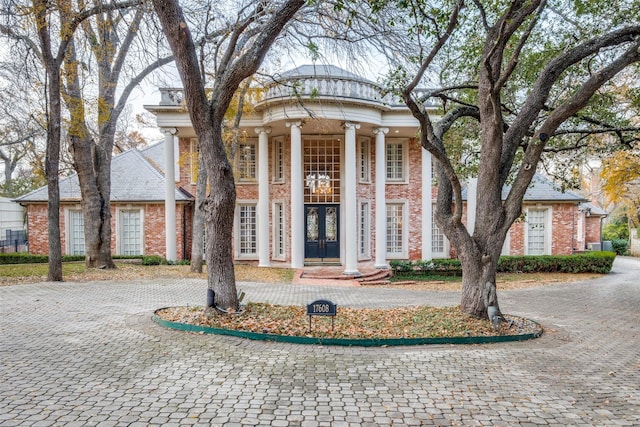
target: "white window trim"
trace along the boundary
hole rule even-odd
[[[409,165],[408,152],[409,138],[387,138],[385,141],[385,151],[388,145],[393,144],[401,144],[403,160],[402,165],[403,179],[397,179],[389,178],[387,174],[386,179],[386,184],[409,184]],[[387,164],[385,164],[385,175],[387,170],[389,160],[385,154]]]
[[[286,239],[287,235],[286,230],[287,219],[286,215],[287,211],[286,206],[284,200],[274,200],[272,204],[272,237],[273,235],[272,247],[273,259],[276,260],[282,261],[286,260],[287,247],[286,243]],[[281,205],[283,221],[282,222],[282,228],[283,229],[279,230],[275,214],[277,204]],[[279,232],[282,233],[282,254],[278,254],[277,248],[278,246],[278,237]]]
[[[118,255],[122,255],[122,235],[120,215],[122,211],[127,211],[138,210],[140,214],[141,244],[141,255],[145,255],[145,251],[146,243],[145,239],[146,235],[145,224],[145,211],[143,207],[132,205],[126,205],[124,206],[120,206],[116,208],[116,252]]]
[[[358,145],[357,149],[358,157],[358,179],[359,183],[365,184],[369,184],[372,182],[371,177],[371,165],[372,167],[371,154],[372,151],[371,146],[371,138],[366,136],[360,136],[358,139]],[[366,167],[363,177],[363,159]]]
[[[542,255],[552,255],[552,226],[553,210],[551,206],[543,206],[537,205],[537,206],[526,207],[526,216],[524,234],[524,254],[529,256],[529,226],[528,217],[530,211],[545,211],[544,253]]]
[[[286,163],[285,159],[286,155],[285,150],[285,144],[284,137],[280,136],[272,138],[272,144],[269,144],[273,147],[272,152],[272,176],[271,178],[273,183],[281,184],[286,182]],[[278,147],[281,147],[282,151],[282,158],[278,158]],[[277,176],[279,166],[281,166],[282,172],[282,177]]]
[[[388,205],[403,205],[403,215],[402,219],[403,223],[402,238],[402,244],[403,248],[402,253],[392,253],[388,252],[388,243],[387,241],[386,256],[387,259],[408,259],[408,246],[409,242],[408,235],[408,222],[409,206],[408,201],[404,200],[386,200],[385,207],[385,211]],[[387,231],[385,227],[385,234]]]
[[[65,254],[72,255],[72,240],[71,217],[71,212],[80,212],[82,216],[82,205],[75,205],[73,206],[69,206],[64,208],[64,213],[65,235]],[[85,255],[86,253],[86,241],[85,243]],[[84,222],[83,227],[84,229]]]
[[[256,221],[256,252],[253,254],[242,254],[240,251],[240,206],[253,206],[256,211],[256,219],[258,214],[257,208],[258,200],[238,200],[236,203],[236,207],[234,217],[234,247],[235,259],[240,260],[259,260],[258,251],[258,225]]]
[[[436,205],[434,202],[432,205],[432,209],[431,228],[429,232],[431,233],[431,248],[432,258],[441,259],[450,259],[450,241],[444,233],[438,226],[438,228],[443,237],[443,253],[435,252],[433,248],[434,243],[433,236],[433,227],[437,225],[435,221]]]
[[[235,164],[237,177],[236,184],[257,184],[259,173],[258,144],[258,140],[254,138],[250,138],[239,143],[236,153],[236,160]],[[246,178],[240,177],[240,165],[241,147],[247,145],[251,145],[254,147],[255,159],[254,158],[255,166],[255,177]]]
[[[358,207],[358,260],[371,260],[371,232],[372,228],[371,223],[371,208],[372,204],[370,200],[364,199],[359,202]],[[364,248],[365,252],[361,252],[362,246],[362,236],[361,232],[364,225],[365,237]],[[367,213],[369,215],[363,216],[362,208],[364,204],[368,204]]]
[[[576,243],[578,242],[582,242],[584,247],[585,240],[586,240],[585,234],[586,236],[585,229],[585,214],[582,210],[577,210],[578,217],[577,220],[576,228],[577,232]],[[580,249],[585,249],[583,248],[577,248]]]

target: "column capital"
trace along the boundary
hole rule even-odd
[[[269,127],[256,127],[255,130],[256,133],[259,134],[265,133],[266,134],[270,134],[271,132],[271,128]]]
[[[360,123],[350,122],[344,122],[343,125],[342,125],[345,130],[355,130],[360,129]]]
[[[161,132],[165,134],[166,135],[168,134],[173,135],[175,136],[178,132],[179,131],[175,128],[161,128]]]
[[[301,128],[303,127],[305,123],[304,120],[298,120],[296,121],[289,121],[285,122],[286,127],[296,127]]]
[[[375,128],[373,129],[373,133],[376,135],[381,134],[385,135],[389,132],[389,128],[385,127],[378,127],[380,128]]]

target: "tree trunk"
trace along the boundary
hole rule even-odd
[[[204,240],[205,233],[204,212],[204,207],[206,195],[207,172],[202,159],[202,152],[198,157],[198,173],[196,185],[195,206],[193,214],[193,232],[190,271],[197,273],[202,273]]]
[[[69,132],[74,163],[74,168],[78,175],[82,201],[84,224],[85,250],[85,265],[89,268],[116,268],[111,257],[110,200],[110,165],[113,136],[103,135],[105,125],[101,123],[100,130],[100,144],[96,144],[86,124],[84,102],[80,81],[79,64],[76,58],[75,45],[72,40],[69,44],[69,50],[65,60],[65,67],[67,84],[65,100],[70,114]],[[112,111],[113,100],[101,96],[100,99],[108,109]],[[101,81],[100,94],[104,92],[103,87],[105,83]]]
[[[46,67],[49,80],[49,113],[47,131],[46,170],[48,193],[48,238],[49,262],[48,281],[63,281],[62,264],[62,255],[60,229],[60,200],[58,170],[59,170],[61,110],[60,83],[60,75],[59,66],[52,62],[47,62]]]
[[[200,148],[205,160],[209,182],[212,190],[204,202],[204,212],[207,232],[206,253],[208,284],[215,294],[214,304],[223,310],[234,311],[239,310],[239,303],[235,281],[235,275],[233,259],[232,234],[236,196],[235,185],[231,166],[225,156],[220,126],[211,126],[212,140],[202,139]]]
[[[486,256],[481,256],[468,259],[462,262],[462,281],[461,304],[461,311],[479,318],[488,318],[487,313],[487,307],[491,306],[495,306],[500,314],[496,288],[496,278],[497,264],[492,257]]]

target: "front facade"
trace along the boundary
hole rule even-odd
[[[418,144],[418,124],[404,104],[390,96],[382,97],[376,84],[334,66],[302,66],[280,76],[277,83],[266,87],[254,102],[255,112],[244,115],[240,124],[241,137],[233,158],[237,197],[233,243],[235,260],[265,266],[299,267],[319,264],[342,265],[345,274],[357,275],[362,267],[386,268],[390,260],[448,258],[456,253],[432,219],[436,194],[431,155]],[[158,255],[174,260],[190,258],[191,228],[197,170],[198,142],[183,102],[182,89],[161,89],[161,103],[144,107],[156,115],[158,125],[165,135],[164,142],[139,151],[135,150],[114,157],[112,165],[112,253]],[[505,255],[542,254],[567,254],[586,249],[592,227],[581,196],[558,191],[549,181],[537,175],[524,200],[524,221],[514,224],[502,250]],[[61,181],[63,253],[83,253],[81,239],[83,227],[77,176]],[[30,247],[32,253],[46,253],[46,189],[40,189],[17,200],[27,207]],[[464,196],[472,216],[475,204],[472,180]],[[474,220],[467,214],[468,224]]]
[[[255,262],[261,266],[284,266],[297,268],[312,264],[337,264],[343,266],[345,274],[356,274],[363,264],[385,269],[391,259],[420,259],[447,258],[456,253],[432,219],[437,188],[433,183],[431,155],[421,148],[417,139],[418,123],[401,101],[381,96],[377,85],[358,76],[333,66],[300,66],[278,77],[278,83],[266,87],[255,102],[255,112],[244,116],[240,124],[241,141],[236,149],[234,160],[237,194],[234,243],[236,261]],[[546,182],[525,204],[526,222],[515,224],[505,244],[504,254],[569,254],[581,248],[585,231],[579,236],[580,203],[586,200],[574,194],[558,192]],[[167,148],[177,143],[180,166],[179,182],[194,194],[198,142],[182,102],[182,89],[161,89],[161,103],[145,107],[156,115],[159,127],[165,132]],[[550,194],[535,195],[548,190]]]

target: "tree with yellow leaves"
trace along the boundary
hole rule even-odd
[[[603,161],[602,169],[600,175],[603,181],[602,189],[612,202],[621,204],[626,208],[629,221],[631,227],[636,228],[640,227],[640,154],[633,151],[618,151]]]

